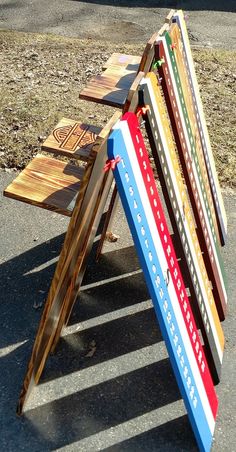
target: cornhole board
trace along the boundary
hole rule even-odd
[[[188,198],[187,191],[182,179],[181,169],[177,156],[172,137],[164,102],[155,73],[149,73],[141,82],[139,90],[140,105],[144,105],[148,108],[145,118],[145,123],[149,141],[151,146],[152,153],[156,166],[169,215],[176,238],[180,246],[188,268],[187,279],[192,282],[190,289],[192,300],[192,290],[195,296],[192,305],[193,312],[197,314],[198,321],[204,341],[205,349],[209,367],[215,384],[219,382],[223,357],[224,341],[224,336],[216,308],[210,284],[202,255],[195,228],[194,220]]]
[[[209,181],[206,165],[199,132],[196,120],[189,79],[183,57],[182,52],[183,45],[181,39],[180,31],[177,23],[173,23],[170,27],[168,32],[172,42],[173,48],[173,52],[175,56],[176,63],[178,70],[182,88],[186,110],[186,111],[190,126],[190,139],[194,140],[196,154],[199,167],[199,172],[204,183],[204,187],[206,194],[210,212],[216,234],[220,243],[220,234],[218,228],[212,193]]]
[[[158,70],[162,80],[162,86],[170,118],[187,187],[196,221],[197,228],[197,232],[201,248],[204,254],[205,263],[209,278],[212,284],[213,293],[220,319],[223,320],[225,317],[227,302],[226,280],[223,263],[218,243],[202,177],[201,178],[200,168],[186,108],[180,79],[171,40],[167,31],[164,36],[158,38],[156,45],[156,59],[162,62]]]
[[[143,271],[150,294],[152,298],[156,314],[167,348],[176,379],[180,389],[199,448],[203,451],[210,451],[218,403],[211,377],[182,278],[160,200],[144,143],[136,116],[129,112],[117,125],[108,140],[108,158],[113,161],[114,174],[116,182]]]
[[[223,200],[213,154],[207,126],[200,94],[192,55],[189,41],[188,34],[183,12],[180,10],[173,15],[173,21],[178,24],[182,40],[182,54],[188,74],[191,92],[193,100],[196,119],[199,131],[207,168],[210,183],[214,201],[221,241],[222,245],[225,244],[227,236],[227,219]]]

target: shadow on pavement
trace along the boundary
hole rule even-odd
[[[3,327],[1,331],[1,351],[6,350],[1,359],[1,432],[1,443],[4,450],[13,450],[48,451],[71,446],[71,450],[102,450],[92,447],[83,449],[72,444],[101,435],[104,444],[109,444],[110,431],[122,429],[123,424],[132,424],[126,441],[122,435],[109,450],[167,450],[167,445],[173,450],[184,450],[186,443],[189,450],[195,450],[195,442],[187,416],[177,414],[176,419],[170,422],[164,419],[158,427],[156,421],[160,421],[156,410],[162,409],[168,413],[168,405],[181,400],[168,357],[154,355],[154,362],[145,361],[145,350],[163,343],[152,307],[129,314],[129,308],[147,302],[149,298],[142,274],[138,272],[139,266],[133,246],[110,252],[103,256],[99,264],[94,263],[95,246],[84,281],[84,285],[71,317],[69,328],[76,326],[78,322],[87,322],[105,315],[111,315],[111,319],[102,324],[71,333],[60,339],[55,355],[49,357],[39,388],[42,392],[42,397],[33,409],[29,408],[21,418],[17,418],[15,414],[16,405],[35,334],[42,310],[32,310],[32,297],[37,303],[46,297],[56,263],[48,264],[53,256],[58,255],[63,239],[63,234],[48,242],[44,243],[8,261],[0,267],[0,276],[3,282],[4,298],[1,308]],[[77,378],[79,372],[90,372],[99,367],[100,371],[100,381],[97,385],[93,380],[85,382],[88,386],[81,390]],[[135,353],[141,353],[144,361],[138,367],[130,370],[124,372],[122,362]],[[88,357],[88,347],[92,340],[96,345],[96,351],[93,356]],[[111,365],[117,372],[117,376],[110,378],[106,375]],[[127,313],[119,318],[112,318],[113,313],[127,309]],[[144,428],[143,416],[150,419]],[[74,379],[72,394],[68,385]],[[38,292],[43,286],[45,293]],[[34,391],[30,397],[34,398]]]

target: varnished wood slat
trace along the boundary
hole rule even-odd
[[[119,108],[123,108],[130,88],[134,80],[136,75],[136,71],[128,70],[125,67],[113,66],[110,67],[100,75],[93,77],[85,88],[81,92],[79,96],[81,99],[88,100],[112,106]]]
[[[214,224],[215,230],[218,236],[218,240],[220,240],[217,222],[212,194],[208,177],[206,165],[199,132],[195,114],[193,101],[191,92],[189,79],[184,61],[183,50],[183,44],[181,38],[180,31],[178,25],[176,24],[172,24],[169,30],[169,35],[172,41],[173,46],[173,50],[176,60],[177,67],[179,72],[185,104],[190,124],[192,135],[194,138],[196,151],[201,174],[204,182],[205,188],[206,193],[212,218]]]
[[[114,52],[110,57],[103,66],[102,70],[105,70],[111,66],[122,66],[126,68],[127,69],[131,69],[137,71],[138,71],[139,66],[141,59],[141,57],[136,55],[130,55]]]
[[[83,123],[70,119],[66,118],[62,118],[42,145],[42,150],[66,156],[69,158],[73,158],[85,161],[87,161],[92,147],[95,141],[97,136],[102,128],[91,125]]]
[[[11,198],[46,209],[54,211],[67,216],[71,216],[75,199],[80,188],[80,184],[84,173],[84,169],[73,165],[69,165],[64,162],[38,154],[30,163],[4,191],[4,195]]]

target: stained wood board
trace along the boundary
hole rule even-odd
[[[191,130],[186,110],[182,88],[174,53],[174,49],[171,49],[171,40],[167,32],[164,37],[158,37],[156,48],[156,58],[163,61],[159,69],[159,73],[162,79],[162,86],[180,158],[184,175],[186,181],[197,226],[197,232],[201,248],[204,254],[205,263],[209,278],[212,284],[214,298],[216,303],[219,316],[222,321],[225,317],[227,302],[227,293],[224,267],[219,246],[212,219],[202,178],[199,169],[199,164],[197,158],[194,141],[191,137]]]
[[[179,243],[181,255],[183,255],[188,268],[187,279],[192,282],[190,289],[193,300],[192,305],[193,312],[197,314],[198,322],[200,326],[205,346],[205,351],[212,376],[215,383],[219,383],[223,356],[224,342],[224,334],[221,326],[207,273],[201,251],[195,228],[195,224],[188,198],[187,190],[182,178],[182,174],[176,150],[174,144],[161,90],[154,73],[149,73],[142,81],[140,85],[140,104],[149,107],[145,118],[145,123],[153,157],[161,183],[164,196],[169,215],[176,238]]]
[[[84,174],[84,169],[61,161],[38,154],[28,165],[4,191],[4,196],[8,197],[33,205],[62,214],[71,217],[76,198],[81,186],[81,181]]]
[[[121,160],[114,169],[114,175],[139,258],[153,303],[157,318],[165,341],[177,382],[179,386],[199,448],[203,451],[210,451],[218,403],[211,377],[183,282],[161,203],[157,190],[147,153],[138,124],[136,116],[128,112],[112,133],[108,141],[108,155],[109,159],[116,159],[118,155]],[[197,339],[195,343],[189,330],[190,321]]]
[[[78,159],[83,161],[87,161],[91,150],[97,136],[100,132],[102,128],[91,125],[83,123],[70,119],[66,118],[62,118],[42,145],[42,150],[56,154],[60,154],[69,158],[73,158]]]
[[[182,39],[183,46],[182,53],[188,74],[192,96],[194,104],[195,113],[205,159],[215,207],[222,245],[225,244],[227,236],[227,220],[224,203],[218,177],[214,158],[210,140],[203,107],[198,84],[193,58],[190,46],[188,34],[183,12],[181,10],[174,14],[173,19],[178,24]]]
[[[113,179],[111,173],[104,174],[103,169],[107,156],[107,136],[110,129],[118,119],[120,114],[116,112],[102,131],[100,135],[97,139],[90,154],[90,156],[76,201],[68,228],[63,246],[50,288],[34,343],[32,352],[24,380],[17,408],[17,413],[22,414],[25,403],[34,385],[38,383],[46,361],[51,350],[56,344],[60,336],[62,327],[67,323],[73,306],[76,300],[86,267],[87,259],[91,249],[98,225],[100,221],[111,185]]]

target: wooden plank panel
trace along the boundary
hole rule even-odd
[[[82,280],[86,267],[87,260],[106,201],[113,177],[109,174],[104,175],[103,167],[107,157],[106,143],[107,135],[110,129],[119,118],[119,113],[115,113],[101,133],[102,137],[98,137],[93,147],[77,198],[76,202],[68,228],[63,246],[50,288],[38,329],[23,384],[17,408],[17,413],[21,414],[25,403],[34,385],[38,383],[50,350],[56,344],[63,326],[68,319],[72,308],[75,302]]]
[[[91,125],[83,123],[70,119],[66,118],[62,118],[56,126],[52,132],[42,145],[42,150],[49,152],[55,153],[66,156],[69,158],[73,158],[82,160],[87,161],[92,147],[95,141],[97,136],[101,130],[101,128]]]
[[[192,55],[188,35],[187,29],[182,11],[179,11],[173,15],[173,20],[177,22],[181,33],[183,45],[183,56],[188,73],[192,95],[194,102],[194,107],[201,140],[203,149],[210,182],[213,195],[215,208],[217,216],[218,223],[222,245],[225,245],[227,234],[227,219],[222,195],[219,182],[209,136],[201,98]]]
[[[196,439],[201,450],[210,451],[218,403],[214,388],[189,303],[183,283],[161,204],[157,191],[152,171],[148,160],[148,156],[138,125],[137,118],[129,112],[129,118],[120,122],[108,140],[108,157],[115,160],[118,154],[121,160],[114,169],[114,175],[134,240],[144,274],[153,302],[156,314],[168,351],[178,385],[185,403]],[[192,343],[188,326],[190,318],[197,338],[198,348]]]
[[[149,106],[145,121],[147,128],[148,137],[151,144],[151,149],[160,179],[173,229],[177,240],[181,249],[181,254],[185,256],[185,261],[188,267],[187,279],[192,282],[190,290],[195,295],[192,307],[194,313],[197,313],[198,319],[205,345],[205,352],[207,357],[210,370],[215,383],[219,382],[221,371],[224,343],[224,337],[222,328],[220,323],[207,273],[195,229],[194,219],[193,219],[186,188],[183,182],[181,170],[172,137],[170,127],[160,89],[158,85],[156,76],[151,72],[143,80],[140,87],[140,103]]]
[[[73,165],[69,165],[64,162],[38,154],[30,163],[4,191],[4,195],[11,198],[49,210],[51,210],[64,215],[71,216],[77,194],[80,188],[81,180],[84,174],[84,169]]]
[[[194,142],[189,135],[190,131],[183,94],[173,51],[170,59],[169,53],[171,42],[167,32],[165,36],[158,38],[156,49],[156,57],[163,62],[158,70],[162,79],[162,85],[173,129],[178,150],[194,213],[197,226],[197,232],[201,248],[204,254],[204,258],[209,278],[212,284],[213,289],[213,293],[220,319],[223,320],[225,317],[227,302],[227,292],[226,288],[224,267],[218,243],[210,213],[204,186],[199,169]]]

